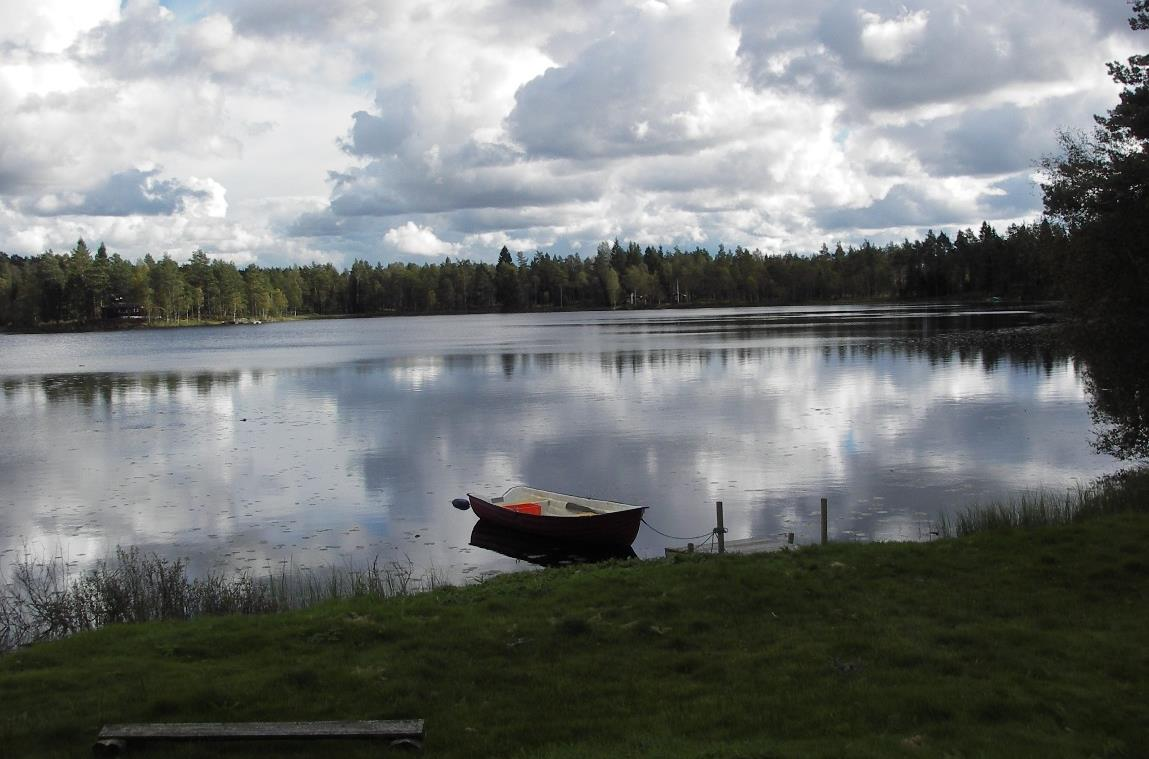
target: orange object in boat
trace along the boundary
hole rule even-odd
[[[501,504],[502,508],[518,513],[537,516],[541,516],[541,504],[536,502],[521,502],[523,503]]]

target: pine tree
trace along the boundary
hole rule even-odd
[[[1043,186],[1046,213],[1066,223],[1072,239],[1062,277],[1079,348],[1089,367],[1088,382],[1092,390],[1094,419],[1103,425],[1096,444],[1100,450],[1125,458],[1149,457],[1149,356],[1139,348],[1149,327],[1149,54],[1131,56],[1126,63],[1109,63],[1110,76],[1123,87],[1118,104],[1107,115],[1095,117],[1098,124],[1091,135],[1062,133],[1060,154],[1043,161],[1046,176]],[[1135,1],[1130,26],[1135,30],[1149,30],[1149,0]]]
[[[496,296],[504,311],[516,311],[520,309],[522,304],[517,270],[507,247],[503,246],[500,252],[495,276]]]

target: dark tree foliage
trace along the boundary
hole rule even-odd
[[[512,260],[510,252],[507,247],[503,246],[500,252],[495,274],[497,297],[504,311],[519,311],[522,307],[522,284],[519,272]]]
[[[560,256],[538,251],[531,257],[502,248],[496,264],[448,259],[440,264],[375,264],[359,260],[344,272],[329,264],[275,268],[249,266],[243,269],[198,249],[182,266],[167,256],[130,263],[101,245],[94,258],[82,240],[66,256],[48,252],[31,258],[0,254],[0,325],[20,328],[81,326],[100,321],[116,303],[138,305],[146,318],[155,322],[216,321],[304,314],[404,314],[699,305],[763,305],[842,301],[997,297],[1035,299],[1059,297],[1060,279],[1054,274],[1070,243],[1062,226],[1045,222],[1010,227],[1003,236],[986,223],[978,231],[962,230],[952,242],[946,234],[930,232],[923,240],[885,245],[823,247],[819,254],[770,256],[741,247],[685,250],[603,241],[593,257]]]
[[[1149,330],[1149,55],[1135,55],[1125,63],[1109,63],[1109,73],[1123,87],[1118,104],[1107,115],[1096,117],[1097,125],[1092,134],[1061,134],[1061,153],[1045,160],[1044,200],[1047,213],[1064,223],[1072,239],[1065,264],[1065,289],[1079,352],[1087,363],[1093,418],[1101,425],[1096,444],[1099,449],[1122,458],[1144,458],[1149,455],[1149,353],[1142,348]],[[1136,30],[1149,30],[1149,1],[1134,2],[1130,26]]]

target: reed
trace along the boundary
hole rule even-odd
[[[941,537],[952,538],[985,531],[1042,527],[1067,524],[1101,515],[1137,511],[1149,511],[1149,469],[1133,469],[1122,471],[1083,486],[1063,492],[1037,491],[1023,494],[1004,502],[972,506],[951,516],[943,515],[937,520],[936,531]]]
[[[113,623],[182,620],[211,615],[260,614],[298,609],[337,599],[400,596],[445,585],[443,575],[433,569],[418,577],[411,562],[380,562],[377,558],[369,565],[316,570],[284,565],[279,572],[263,576],[213,573],[200,577],[190,577],[186,563],[179,559],[171,560],[133,548],[117,548],[114,558],[100,562],[91,570],[76,574],[59,555],[48,559],[27,554],[10,566],[10,579],[0,571],[0,652],[33,642],[60,638]]]

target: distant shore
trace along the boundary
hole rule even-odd
[[[435,311],[423,313],[394,312],[318,314],[295,314],[254,319],[243,317],[234,320],[206,319],[154,320],[112,319],[83,322],[45,323],[30,327],[7,326],[0,329],[0,334],[47,334],[128,331],[143,329],[166,329],[229,326],[258,326],[264,324],[297,321],[363,319],[420,316],[454,316],[500,314],[587,313],[609,311],[615,312],[686,311],[738,308],[771,308],[886,305],[891,306],[910,306],[931,304],[981,306],[1000,308],[1031,308],[1053,314],[1060,309],[1060,302],[1054,301],[1029,302],[979,298],[974,300],[960,299],[937,300],[933,299],[889,300],[885,299],[841,301],[811,301],[795,303],[759,304],[717,303],[664,304],[647,306],[628,306],[611,309],[604,308],[538,309],[514,311],[505,311],[498,309],[459,311]]]

